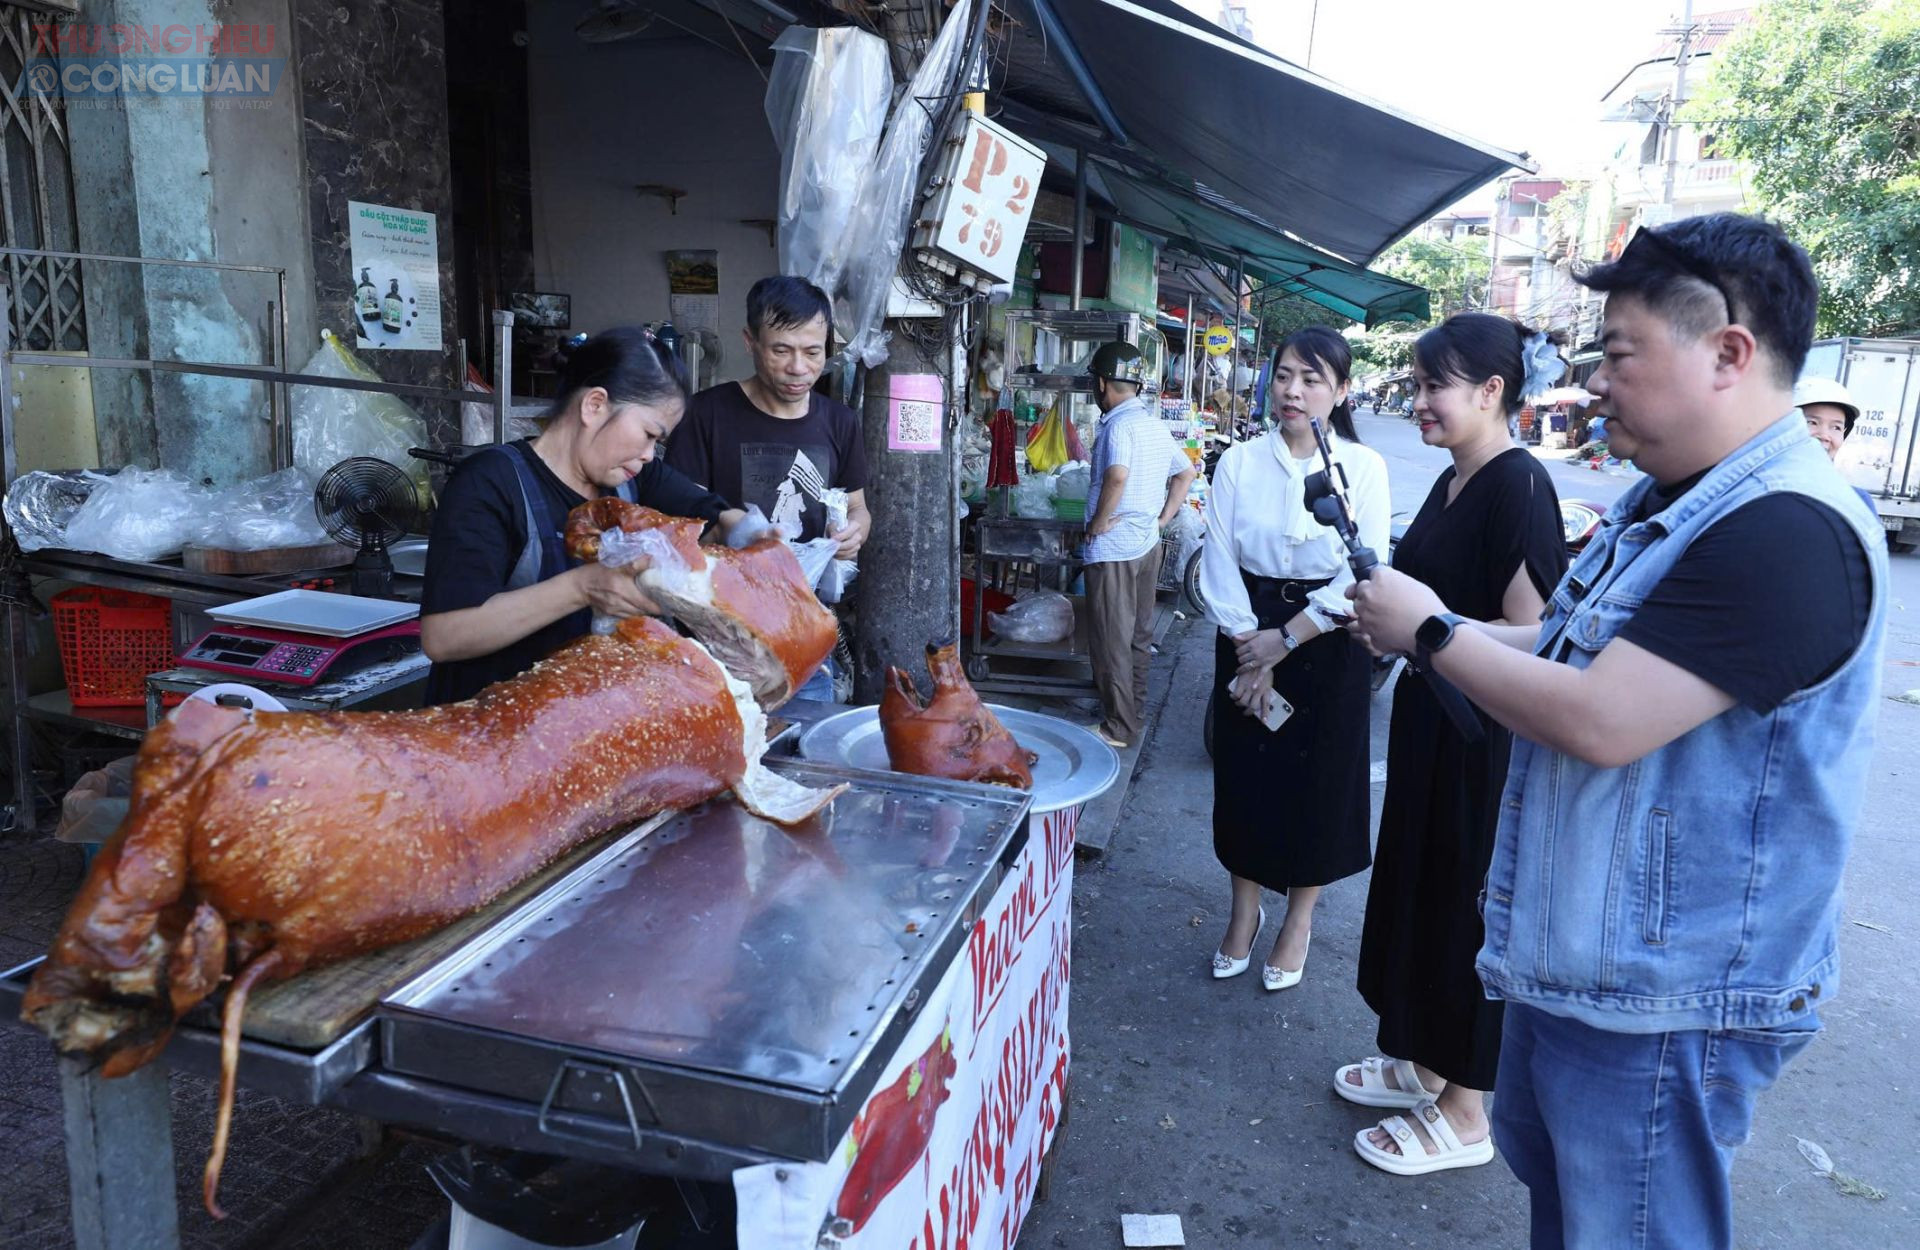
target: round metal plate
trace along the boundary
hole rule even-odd
[[[1032,812],[1045,813],[1083,804],[1107,790],[1119,778],[1118,754],[1088,730],[1048,715],[989,704],[990,709],[1019,744],[1040,757],[1033,767]],[[874,706],[849,709],[810,725],[801,735],[796,748],[803,758],[861,769],[890,771],[890,764]]]

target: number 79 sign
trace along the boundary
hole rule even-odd
[[[958,145],[950,145],[942,187],[928,207],[929,228],[916,239],[917,246],[931,247],[959,266],[1003,282],[1012,280],[1045,165],[1045,153],[988,120],[968,113],[960,132]]]

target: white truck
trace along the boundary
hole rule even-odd
[[[1920,427],[1920,340],[1840,338],[1816,341],[1809,354],[1801,377],[1835,379],[1847,387],[1861,414],[1837,457],[1837,464],[1850,483],[1871,495],[1893,552],[1911,552],[1920,540],[1920,449],[1915,436]]]

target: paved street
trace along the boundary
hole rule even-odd
[[[1170,638],[1154,690],[1164,704],[1107,858],[1082,868],[1076,895],[1073,1110],[1052,1199],[1030,1218],[1022,1247],[1117,1247],[1121,1212],[1172,1212],[1183,1216],[1189,1246],[1524,1246],[1527,1224],[1525,1193],[1503,1164],[1415,1179],[1394,1178],[1362,1164],[1349,1146],[1353,1133],[1379,1118],[1339,1099],[1328,1086],[1335,1067],[1373,1052],[1375,1021],[1353,988],[1367,877],[1337,883],[1323,896],[1305,980],[1297,990],[1266,996],[1253,975],[1218,984],[1206,972],[1227,913],[1227,878],[1211,854],[1211,771],[1199,733],[1213,653],[1204,625]],[[1842,935],[1846,985],[1826,1016],[1827,1030],[1760,1104],[1753,1137],[1735,1169],[1739,1246],[1886,1247],[1912,1245],[1920,1160],[1910,1148],[1920,1054],[1910,997],[1920,921],[1910,886],[1920,868],[1914,812],[1920,795],[1920,706],[1884,702],[1864,826],[1850,866]],[[1403,419],[1362,417],[1360,433],[1388,459],[1395,510],[1414,511],[1445,462]],[[1896,557],[1885,693],[1920,688],[1920,559]],[[1563,496],[1610,501],[1630,480],[1549,461]],[[1824,1146],[1837,1170],[1886,1192],[1883,1200],[1844,1194],[1801,1157],[1796,1137]],[[1375,698],[1375,759],[1384,758],[1386,691]]]

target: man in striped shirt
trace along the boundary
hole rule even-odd
[[[1088,538],[1085,575],[1090,657],[1104,716],[1097,732],[1110,745],[1123,749],[1139,740],[1147,688],[1155,597],[1161,560],[1160,530],[1176,516],[1196,471],[1140,394],[1145,368],[1139,348],[1118,341],[1102,345],[1090,363],[1095,400],[1101,412],[1093,449],[1092,477],[1086,508]]]

